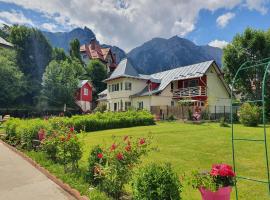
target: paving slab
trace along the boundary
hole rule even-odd
[[[64,190],[58,185],[51,180],[42,173],[28,162],[0,142],[0,200],[75,200],[75,198]]]

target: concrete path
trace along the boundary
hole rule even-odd
[[[75,198],[69,194],[39,171],[29,163],[22,158],[14,152],[9,149],[0,142],[0,200],[75,200]]]

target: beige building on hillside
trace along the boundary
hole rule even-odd
[[[144,109],[151,110],[151,106],[174,106],[181,100],[192,102],[196,106],[203,107],[206,103],[213,109],[211,106],[230,106],[230,90],[228,86],[224,81],[222,72],[214,61],[209,61],[187,66],[177,68],[149,75],[139,74],[128,60],[126,59],[121,61],[115,70],[108,79],[104,80],[107,84],[107,89],[99,94],[99,102],[107,105],[107,109],[111,111],[124,111],[131,107],[138,109]],[[223,110],[217,111],[214,112],[223,112]]]

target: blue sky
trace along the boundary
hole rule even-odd
[[[200,45],[204,45],[208,44],[215,46],[222,47],[231,41],[234,35],[242,32],[248,27],[266,30],[270,28],[270,0],[191,0],[187,1],[171,0],[99,0],[48,0],[44,1],[22,0],[0,0],[0,23],[13,24],[23,24],[54,32],[61,31],[68,31],[76,27],[82,27],[86,26],[93,30],[100,41],[107,44],[116,45],[128,51],[133,48],[140,45],[154,37],[158,37],[169,38],[175,35],[182,37],[187,38]]]

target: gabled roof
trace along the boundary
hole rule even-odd
[[[134,95],[135,96],[145,96],[155,94],[162,91],[163,90],[173,81],[177,80],[181,80],[193,78],[197,78],[201,77],[206,73],[209,68],[216,61],[213,60],[191,65],[180,67],[174,69],[161,72],[149,75],[150,76],[145,76],[145,78],[148,77],[148,80],[152,80],[152,82],[158,82],[160,83],[159,87],[149,93],[145,88],[140,92]]]
[[[128,59],[125,59],[121,61],[116,68],[109,78],[104,81],[106,81],[122,77],[137,78],[141,79],[145,79],[144,77],[138,74],[138,73]]]
[[[79,88],[80,88],[87,83],[88,83],[92,86],[91,82],[88,80],[79,80],[78,87]]]
[[[151,78],[157,79],[161,80],[160,86],[159,86],[158,90],[162,90],[165,89],[170,82],[174,80],[180,80],[193,78],[202,77],[206,72],[209,68],[214,62],[213,60],[209,61],[208,61],[191,65],[180,67],[174,69],[161,72],[157,73],[151,75]]]
[[[3,45],[1,46],[13,47],[13,44],[12,44],[8,42],[4,39],[1,37],[0,38],[0,46]]]
[[[106,81],[122,77],[142,79],[143,80],[149,80],[152,82],[159,83],[159,87],[149,93],[148,89],[146,86],[142,91],[132,96],[143,96],[155,94],[160,92],[164,90],[172,81],[188,79],[194,78],[198,78],[204,76],[208,69],[213,65],[217,71],[218,74],[221,74],[221,72],[214,60],[199,63],[186,66],[184,66],[169,70],[149,75],[139,74],[136,70],[132,65],[128,59],[123,59],[119,64],[115,70],[109,78],[104,81]],[[225,84],[226,89],[229,90],[224,80],[220,80]]]

